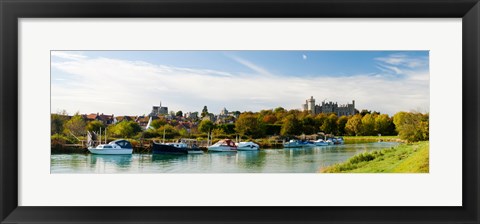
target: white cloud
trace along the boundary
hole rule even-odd
[[[396,66],[406,67],[412,69],[424,67],[428,65],[428,57],[415,57],[409,56],[405,54],[393,54],[386,57],[382,57],[376,58],[374,59],[385,64]]]
[[[237,62],[249,68],[255,72],[262,75],[270,77],[275,76],[267,70],[245,59],[235,56],[228,56]]]
[[[61,73],[64,81],[57,83],[52,83],[52,112],[64,109],[71,113],[78,111],[82,113],[102,113],[120,115],[134,115],[149,114],[152,105],[158,105],[159,101],[171,110],[194,111],[200,111],[206,104],[211,112],[217,113],[225,106],[228,110],[251,111],[273,108],[280,106],[290,109],[300,108],[301,104],[310,96],[314,96],[318,102],[326,98],[344,104],[356,100],[357,109],[366,109],[379,111],[392,114],[398,111],[422,108],[427,111],[429,107],[429,89],[428,72],[420,72],[408,71],[403,79],[392,79],[383,74],[378,76],[374,75],[340,76],[322,76],[303,78],[292,76],[277,76],[243,59],[237,60],[260,75],[252,76],[205,69],[193,69],[156,65],[139,61],[132,61],[102,58],[76,58],[69,61],[53,61],[52,66],[52,80]]]
[[[304,54],[302,56],[303,60],[307,60],[308,57]]]

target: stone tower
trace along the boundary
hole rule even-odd
[[[312,114],[315,114],[316,113],[315,108],[315,100],[312,95],[311,98],[307,100],[307,107],[308,111]]]

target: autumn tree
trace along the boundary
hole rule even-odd
[[[301,134],[301,125],[299,121],[295,115],[291,114],[289,115],[287,115],[283,120],[283,122],[281,130],[281,135],[296,135]]]
[[[363,117],[361,121],[362,121],[361,135],[367,136],[376,135],[375,130],[375,115],[369,113],[364,116]]]
[[[342,117],[338,118],[337,123],[337,134],[342,136],[346,134],[345,128],[348,121],[348,117],[346,116],[340,116]]]
[[[346,133],[353,136],[360,135],[361,130],[362,126],[362,116],[359,114],[355,114],[354,116],[350,117],[347,122],[345,128]]]
[[[337,115],[332,113],[333,114],[328,115],[326,119],[324,121],[321,127],[321,129],[324,133],[328,134],[332,134],[336,133],[337,129]]]
[[[244,136],[246,135],[251,136],[260,137],[264,135],[264,126],[263,122],[259,120],[257,116],[255,114],[248,112],[250,113],[241,113],[239,117],[235,123],[235,129],[240,136]]]
[[[387,114],[382,114],[375,117],[375,132],[383,135],[387,135],[391,134],[391,129],[393,121],[392,120]]]
[[[411,142],[429,140],[429,114],[414,113],[400,112],[395,114],[393,119],[400,138]]]

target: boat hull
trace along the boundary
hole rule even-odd
[[[186,148],[178,148],[171,145],[153,143],[152,152],[154,154],[188,154],[188,149]]]
[[[254,147],[255,148],[247,147],[238,147],[237,150],[240,151],[258,151],[259,149],[260,148],[256,148]]]
[[[188,154],[203,154],[204,152],[202,150],[198,149],[193,149],[195,150],[190,149],[186,151],[188,151]]]
[[[209,147],[208,150],[210,152],[236,152],[237,150],[237,148],[227,147]]]
[[[93,154],[104,155],[131,155],[133,151],[133,149],[102,149],[88,148],[89,152]]]

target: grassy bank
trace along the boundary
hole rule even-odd
[[[340,172],[349,173],[429,173],[429,144],[428,140],[423,142],[412,143],[406,144],[402,144],[398,146],[386,149],[363,153],[352,157],[347,161],[343,163],[332,165],[321,170],[321,172],[328,173],[342,173]]]
[[[399,136],[344,136],[345,143],[352,143],[371,142],[377,142],[381,141],[390,142],[405,142],[405,141],[400,139]]]

